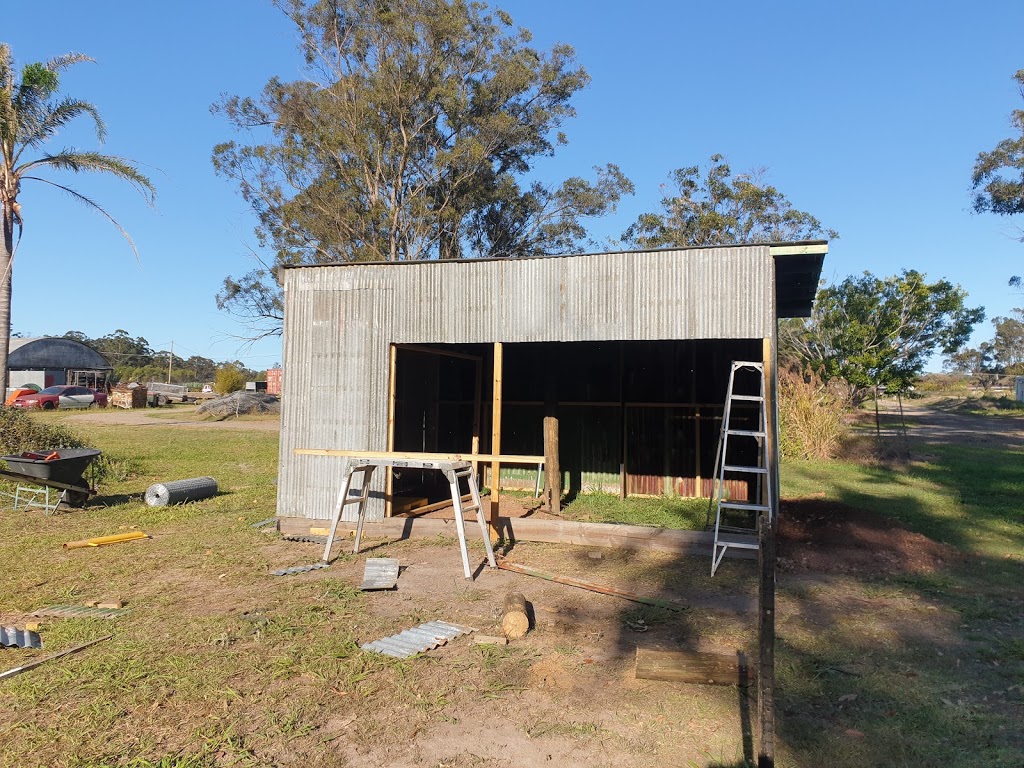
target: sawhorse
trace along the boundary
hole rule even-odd
[[[338,526],[346,506],[357,504],[357,525],[353,552],[358,554],[365,520],[366,502],[369,497],[372,476],[377,467],[425,469],[435,469],[443,473],[449,483],[455,515],[455,520],[465,577],[472,579],[466,541],[464,513],[475,511],[486,550],[489,567],[497,568],[473,467],[469,461],[398,459],[371,456],[350,460],[346,467],[322,561],[328,563]],[[463,505],[460,483],[464,478],[467,482],[471,500],[469,505]],[[357,472],[362,475],[357,495],[352,495],[354,476]]]

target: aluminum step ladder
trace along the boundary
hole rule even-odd
[[[758,522],[761,512],[767,513],[770,521],[774,517],[772,484],[775,470],[770,464],[771,453],[768,449],[768,431],[764,366],[762,362],[732,361],[720,435],[715,462],[716,489],[709,504],[709,518],[712,506],[715,511],[713,558],[711,572],[713,577],[728,549],[758,550]],[[725,490],[725,474],[744,475],[754,480],[751,484],[756,490],[752,501],[732,501],[727,498]],[[737,428],[734,407],[736,403],[757,404],[758,416],[755,428]],[[732,463],[729,450],[731,439],[734,448],[753,441],[757,450],[757,464]],[[736,392],[737,374],[744,371],[755,372],[759,381],[758,394],[741,394]]]

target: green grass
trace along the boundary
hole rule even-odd
[[[582,549],[536,544],[544,570],[572,573],[600,567],[594,581],[634,580],[645,591],[664,583],[707,599],[681,614],[628,603],[600,640],[552,627],[555,619],[572,625],[572,614],[549,614],[548,586],[517,580],[538,609],[538,628],[521,643],[494,647],[454,643],[444,652],[401,661],[365,654],[357,644],[444,612],[487,609],[493,595],[462,581],[439,596],[424,592],[413,603],[395,604],[396,595],[368,596],[334,573],[273,580],[270,569],[310,561],[312,549],[281,544],[249,525],[274,514],[278,440],[275,432],[155,425],[139,428],[89,425],[88,440],[131,465],[103,483],[98,502],[78,511],[47,517],[35,512],[0,512],[0,545],[5,565],[0,610],[13,616],[45,605],[114,597],[125,599],[131,613],[116,620],[43,620],[47,653],[111,633],[112,640],[0,683],[0,768],[29,765],[63,768],[203,768],[207,766],[332,765],[340,750],[411,743],[437,725],[490,717],[511,718],[524,740],[567,740],[609,762],[630,749],[664,764],[681,735],[706,745],[722,735],[721,713],[736,714],[737,690],[633,681],[629,658],[634,648],[659,631],[695,647],[732,651],[715,632],[717,602],[753,597],[752,564],[727,562],[709,583],[704,560],[648,560],[643,553],[609,551],[595,564]],[[969,446],[928,448],[928,459],[890,468],[841,461],[784,463],[782,495],[817,497],[875,511],[964,552],[965,561],[933,573],[835,575],[815,580],[780,572],[777,658],[778,766],[857,768],[871,766],[1018,767],[1024,760],[1019,724],[1024,705],[1024,636],[1019,589],[1024,579],[1024,454]],[[582,495],[565,509],[571,519],[702,528],[707,500],[631,499]],[[149,483],[211,474],[222,487],[218,497],[177,507],[149,508],[140,499]],[[62,542],[134,529],[145,530],[153,539],[91,550],[62,551]],[[594,707],[617,695],[623,708],[601,716],[579,709],[576,685],[587,679],[604,685]],[[531,675],[538,663],[551,659],[568,669],[566,691],[546,688]],[[694,753],[674,764],[743,764],[726,749],[710,747],[705,759]],[[430,541],[386,545],[382,556],[416,557]],[[581,648],[590,641],[615,658],[587,665]],[[6,648],[4,669],[34,657],[31,651]],[[330,717],[352,723],[340,734],[325,730]],[[594,598],[581,590],[576,597],[582,617]],[[642,620],[651,634],[634,632]]]
[[[679,529],[700,530],[704,529],[708,506],[708,499],[693,499],[662,497],[649,498],[631,497],[624,500],[615,495],[606,493],[590,493],[579,495],[561,511],[566,519],[586,522],[605,523],[621,523]]]
[[[1024,516],[1019,500],[1024,497],[1024,452],[967,446],[928,446],[928,459],[894,467],[861,464],[839,461],[787,462],[782,465],[782,490],[785,497],[820,496],[874,512],[897,520],[932,539],[952,545],[964,552],[993,559],[1019,556],[1024,549]]]

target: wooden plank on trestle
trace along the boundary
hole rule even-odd
[[[742,687],[750,685],[754,679],[754,670],[747,660],[744,654],[719,654],[695,652],[667,651],[638,648],[636,657],[635,676],[638,679],[713,685],[738,685]]]

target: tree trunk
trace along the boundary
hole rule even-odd
[[[14,214],[11,206],[5,203],[2,207],[3,246],[0,250],[0,364],[2,368],[0,379],[3,385],[3,397],[6,401],[9,378],[8,360],[11,330],[11,308],[14,240]]]

